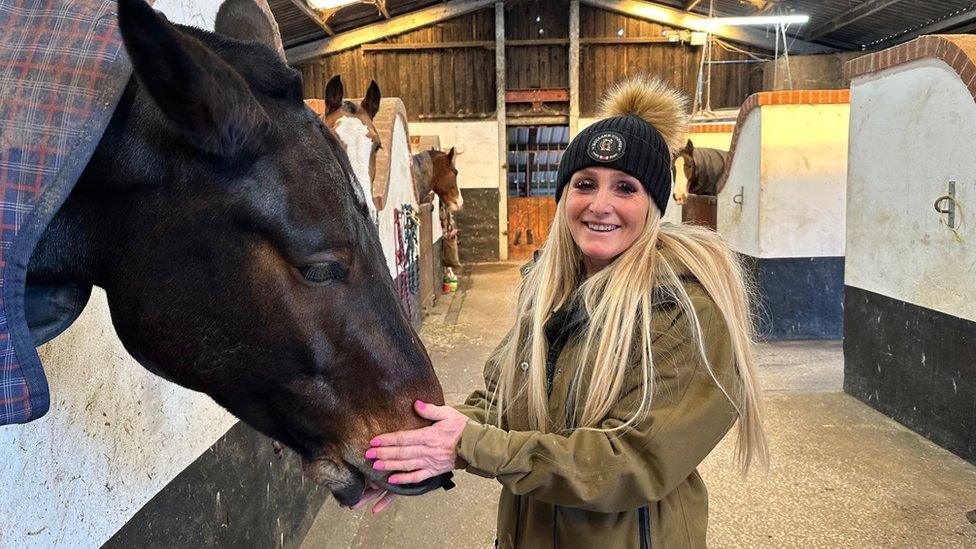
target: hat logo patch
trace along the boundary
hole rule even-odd
[[[590,139],[587,149],[588,155],[594,160],[601,162],[611,162],[622,157],[625,149],[625,142],[623,136],[617,132],[608,131],[597,134]]]

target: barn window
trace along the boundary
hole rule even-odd
[[[507,130],[508,152],[508,193],[510,197],[555,196],[556,176],[559,163],[569,141],[569,126],[553,125],[551,126],[509,126]]]

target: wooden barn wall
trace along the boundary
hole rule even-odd
[[[561,44],[508,46],[506,53],[506,88],[511,89],[554,88],[569,88],[568,62],[568,43],[569,33],[568,22],[569,2],[565,0],[551,0],[546,2],[528,1],[506,2],[506,40],[511,41],[540,40],[560,40]]]
[[[398,96],[404,101],[410,120],[465,119],[492,118],[495,110],[494,10],[487,9],[387,39],[373,44],[444,44],[448,47],[436,49],[378,50],[368,45],[330,55],[300,66],[305,82],[305,93],[307,98],[323,98],[326,81],[334,74],[342,74],[347,97],[362,97],[371,78],[377,80],[384,96]],[[555,0],[544,2],[522,0],[506,4],[506,40],[549,40],[557,43],[545,45],[507,46],[506,84],[508,89],[549,88],[568,88],[568,0]],[[608,86],[626,76],[641,71],[657,75],[691,95],[694,91],[702,47],[668,43],[581,45],[580,103],[582,116],[594,116],[599,97]],[[712,108],[738,107],[749,94],[762,89],[762,64],[729,64],[712,66]],[[581,38],[616,38],[621,28],[625,38],[660,37],[669,27],[583,5],[580,9]],[[746,55],[715,47],[715,60],[747,59]],[[458,42],[480,42],[480,47],[450,47]],[[566,114],[567,104],[551,104],[556,114]]]
[[[671,43],[651,43],[647,44],[616,44],[608,45],[582,44],[580,50],[580,107],[582,116],[595,116],[600,96],[612,84],[631,74],[642,72],[657,76],[684,91],[690,98],[694,94],[702,47]],[[739,107],[749,94],[761,90],[762,80],[761,63],[712,65],[711,105],[713,109],[728,107]],[[580,38],[614,38],[622,28],[624,37],[662,37],[665,30],[678,30],[670,27],[583,5],[580,8]],[[712,57],[717,60],[748,59],[747,55],[727,51],[716,45]],[[741,49],[750,49],[736,45]]]
[[[306,98],[323,98],[325,84],[333,74],[342,74],[347,97],[362,97],[371,78],[376,80],[384,96],[396,96],[402,98],[411,121],[445,118],[485,118],[495,116],[495,73],[494,50],[484,47],[376,51],[367,45],[328,56],[300,66],[305,82]],[[494,10],[487,9],[393,37],[373,44],[430,44],[460,42],[494,42]]]

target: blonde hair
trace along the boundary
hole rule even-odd
[[[572,386],[586,386],[584,398],[566,404],[573,422],[567,429],[583,428],[612,432],[631,427],[649,413],[654,394],[654,356],[652,352],[652,317],[656,290],[678,305],[686,318],[703,365],[738,412],[736,461],[744,472],[755,461],[765,466],[768,462],[768,449],[763,427],[763,405],[756,372],[753,329],[749,309],[750,298],[739,263],[718,234],[702,227],[661,223],[657,207],[650,207],[646,226],[631,247],[604,268],[583,281],[582,253],[571,237],[564,201],[560,201],[549,237],[534,268],[522,279],[514,326],[491,359],[498,371],[498,383],[489,398],[500,426],[520,398],[529,428],[545,432],[564,427],[548,417],[546,367],[548,348],[544,327],[551,314],[577,298],[589,316]],[[720,383],[707,359],[700,322],[679,276],[684,272],[694,276],[714,302],[728,330],[742,387],[731,391]],[[638,407],[627,421],[609,430],[598,427],[622,396],[624,380],[635,356],[631,349],[638,349],[642,382]],[[586,368],[591,359],[595,367]]]
[[[561,428],[614,432],[630,428],[649,413],[655,393],[652,318],[655,301],[663,295],[683,311],[704,367],[738,413],[736,461],[744,473],[753,462],[768,465],[768,449],[763,427],[763,404],[757,378],[753,328],[750,313],[750,295],[739,262],[716,232],[698,226],[662,223],[659,210],[651,204],[643,231],[631,246],[605,267],[584,280],[582,252],[573,240],[564,199],[558,203],[550,234],[535,265],[521,282],[515,324],[492,357],[499,379],[489,398],[489,407],[495,408],[499,427],[514,410],[515,403],[531,429],[547,432]],[[572,387],[585,387],[582,397],[571,390],[568,425],[548,417],[546,367],[548,347],[544,326],[552,314],[577,299],[588,315]],[[725,388],[707,360],[700,321],[679,277],[686,272],[694,277],[713,301],[728,331],[741,387]],[[639,349],[638,367],[642,377],[639,402],[633,416],[610,430],[599,426],[623,396],[625,378],[637,355]],[[606,104],[648,104],[641,94],[669,91],[664,86],[640,76],[616,87]],[[672,142],[680,143],[680,131],[669,127]]]

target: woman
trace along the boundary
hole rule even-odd
[[[559,167],[556,213],[548,242],[522,282],[515,325],[492,356],[485,370],[486,388],[475,392],[458,409],[416,402],[417,414],[432,421],[431,427],[377,436],[366,454],[375,468],[391,472],[390,483],[413,483],[456,468],[498,480],[503,486],[498,518],[498,540],[501,547],[704,547],[707,522],[707,492],[695,468],[738,420],[738,460],[743,470],[767,458],[746,291],[738,264],[716,234],[705,229],[660,223],[671,188],[671,154],[684,140],[686,101],[658,81],[639,77],[618,85],[604,101],[605,118],[584,130],[570,144]],[[380,512],[393,498],[374,489],[363,500],[381,497],[373,512]]]

